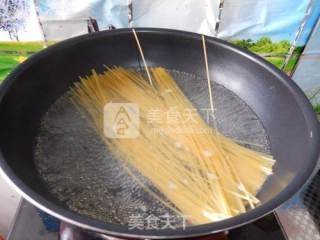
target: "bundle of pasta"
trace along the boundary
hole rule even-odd
[[[219,133],[216,129],[209,126],[196,111],[193,115],[193,121],[186,122],[181,115],[178,121],[149,121],[148,116],[152,108],[161,113],[165,113],[174,109],[178,112],[183,112],[187,109],[194,109],[193,105],[185,96],[169,73],[164,68],[149,68],[147,80],[141,72],[116,67],[106,69],[102,74],[97,74],[94,70],[90,76],[83,78],[72,87],[72,100],[81,112],[85,114],[107,146],[116,157],[122,161],[124,167],[133,178],[150,194],[169,208],[178,213],[188,217],[193,224],[200,224],[217,221],[237,215],[259,204],[259,200],[255,197],[268,175],[272,174],[272,167],[275,161],[269,155],[257,152],[244,147]],[[140,125],[136,127],[140,134],[135,138],[109,138],[104,135],[104,117],[103,112],[104,106],[110,102],[133,103],[139,105],[140,117]],[[130,171],[132,167],[136,169],[153,184],[158,191],[155,191],[146,185]],[[201,131],[182,131],[185,129],[201,129]],[[177,132],[178,128],[183,130]]]

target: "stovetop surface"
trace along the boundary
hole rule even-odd
[[[25,201],[22,201],[17,217],[17,218],[9,237],[8,240],[57,240],[59,239],[59,235],[60,222],[56,219],[44,213]],[[257,239],[262,240],[283,240],[285,237],[278,222],[274,214],[270,214],[265,217],[257,221],[230,231],[226,235],[222,234],[194,239],[209,240],[216,240],[220,239],[237,240]],[[64,230],[63,237],[60,238],[62,240],[80,240],[88,239],[101,240],[96,237],[88,237],[87,235],[79,233],[79,229],[73,233],[74,237],[69,234],[71,228]]]
[[[320,172],[318,172],[303,189],[290,200],[277,209],[274,213],[268,215],[257,221],[232,230],[225,235],[222,234],[198,239],[213,240],[221,239],[232,240],[281,240],[285,239],[300,240],[320,240]],[[59,240],[60,221],[42,212],[24,200],[22,200],[14,223],[7,239],[10,240]],[[60,236],[60,240],[90,240],[92,239],[99,240],[99,238],[91,238],[87,237],[81,238],[82,236],[74,238],[69,237],[64,239]]]

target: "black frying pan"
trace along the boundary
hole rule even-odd
[[[56,100],[65,93],[78,77],[88,74],[92,68],[102,72],[104,65],[110,66],[117,65],[130,68],[140,68],[140,58],[130,29],[122,29],[90,34],[63,41],[36,54],[20,65],[7,77],[0,90],[0,165],[5,176],[25,198],[38,207],[63,220],[96,232],[120,236],[159,238],[184,238],[208,234],[233,228],[261,217],[273,210],[288,199],[301,188],[310,176],[315,166],[319,152],[319,132],[315,115],[311,106],[304,94],[290,78],[259,57],[223,41],[213,38],[207,38],[208,58],[212,78],[243,100],[259,118],[268,136],[271,150],[277,161],[273,174],[261,190],[259,195],[262,205],[242,215],[215,223],[174,230],[130,230],[125,225],[103,222],[77,213],[68,209],[63,203],[56,200],[48,191],[36,168],[34,161],[34,150],[35,139],[38,133],[41,119]],[[201,78],[205,78],[203,55],[200,35],[179,31],[159,29],[137,29],[149,66],[159,66],[197,75]]]

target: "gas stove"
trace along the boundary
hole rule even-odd
[[[259,220],[227,232],[199,238],[192,238],[196,240],[253,240],[257,239],[262,240],[281,240],[285,239],[302,240],[313,240],[320,239],[320,172],[318,172],[312,180],[298,193],[290,200],[279,208],[274,212],[264,217]],[[39,210],[24,200],[22,200],[13,225],[11,231],[8,236],[8,240],[93,240],[121,240],[121,239],[108,236],[100,236],[94,233],[90,233],[77,227],[61,222],[55,218]]]
[[[61,222],[53,217],[46,214],[36,208],[23,200],[20,205],[19,212],[17,213],[16,220],[9,235],[8,240],[65,240],[121,240],[123,239],[107,236],[101,236],[97,234],[89,232],[69,224]],[[244,240],[248,239],[271,240],[281,240],[286,239],[279,224],[276,219],[275,215],[272,213],[259,220],[228,232],[215,234],[210,236],[195,238],[192,240]],[[255,238],[251,238],[251,236],[255,236]]]

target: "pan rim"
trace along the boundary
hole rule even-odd
[[[307,127],[313,130],[313,138],[310,144],[310,161],[308,167],[298,174],[292,182],[287,185],[272,201],[268,201],[261,206],[242,214],[232,218],[213,223],[188,227],[185,230],[181,229],[173,230],[169,229],[161,230],[129,230],[127,226],[123,225],[108,223],[104,223],[68,210],[49,201],[39,194],[34,191],[19,178],[13,171],[6,162],[0,148],[0,173],[10,184],[13,188],[27,200],[37,207],[50,214],[64,221],[92,231],[104,234],[122,237],[162,239],[163,238],[181,238],[201,236],[219,232],[238,227],[253,221],[266,215],[286,201],[302,188],[311,176],[314,168],[318,159],[320,148],[320,137],[317,119],[309,102],[300,88],[286,75],[264,59],[248,51],[224,41],[213,37],[206,37],[208,44],[215,44],[228,49],[241,55],[260,65],[276,77],[291,91],[303,114]],[[35,54],[11,72],[0,86],[0,104],[5,94],[5,93],[18,76],[35,61],[39,60],[59,48],[76,44],[83,41],[87,41],[93,38],[110,37],[121,34],[131,34],[131,29],[128,28],[87,34],[62,41]],[[155,28],[137,28],[136,31],[142,34],[159,34],[170,35],[192,39],[201,40],[200,34],[176,30]]]

